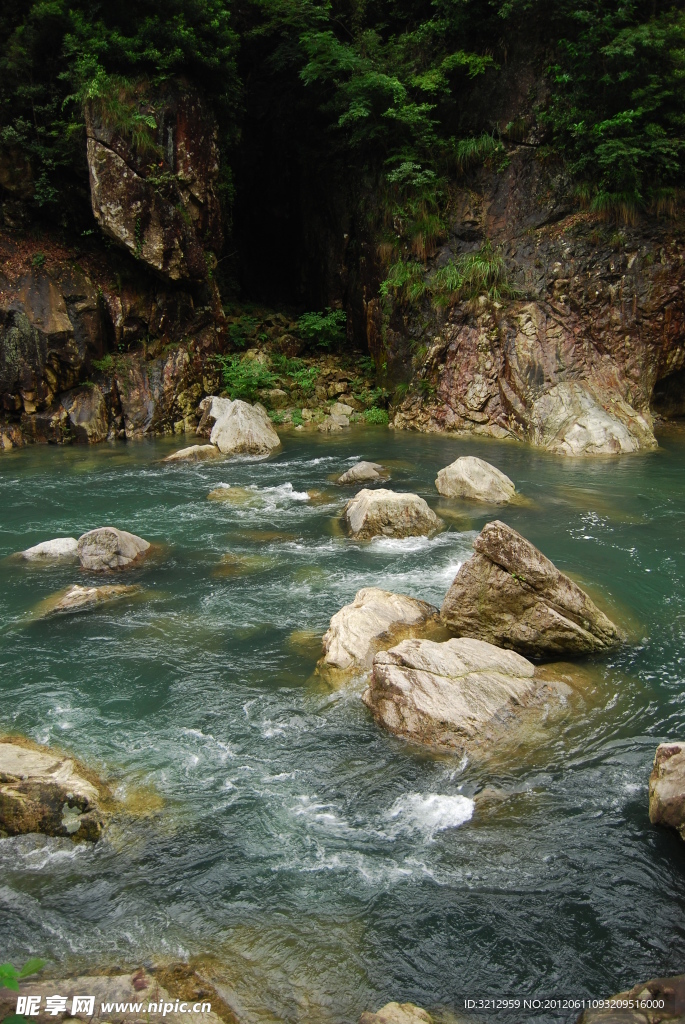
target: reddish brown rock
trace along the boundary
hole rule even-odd
[[[649,781],[649,815],[651,823],[669,826],[677,830],[683,839],[685,836],[685,744],[678,742],[666,742],[657,746],[653,767]]]

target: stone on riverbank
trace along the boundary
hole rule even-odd
[[[342,413],[331,413],[318,426],[318,431],[323,433],[332,432],[339,432],[350,426],[349,416]]]
[[[67,614],[90,610],[101,605],[111,603],[138,594],[142,589],[138,586],[113,586],[85,587],[78,585],[74,585],[65,592],[54,596],[41,604],[39,615],[44,618],[60,614]]]
[[[474,542],[475,554],[460,567],[442,605],[441,616],[447,628],[457,636],[472,637],[534,657],[592,653],[608,650],[626,638],[621,630],[592,602],[588,595],[527,540],[503,522],[495,521],[486,525]]]
[[[411,1003],[404,1003],[390,1002],[374,1013],[366,1012],[361,1015],[359,1024],[432,1024],[433,1018],[423,1009]]]
[[[649,815],[651,823],[669,826],[677,830],[682,838],[685,839],[685,744],[675,741],[658,744],[649,781]]]
[[[608,1005],[602,1008],[585,1010],[577,1019],[576,1024],[660,1024],[667,1021],[673,1024],[680,1024],[685,1018],[685,973],[677,976],[656,978],[636,985],[631,989],[603,999]],[[639,1003],[651,1002],[652,1008],[640,1008]]]
[[[550,684],[535,680],[535,667],[520,655],[479,640],[461,638],[439,643],[429,640],[409,639],[375,656],[370,685],[362,697],[378,723],[396,735],[435,748],[464,751],[479,743],[496,741],[497,731],[511,724],[517,712],[544,700],[551,693]]]
[[[362,461],[354,465],[340,476],[336,482],[339,485],[344,485],[376,482],[387,477],[383,466],[366,461]]]
[[[280,446],[281,442],[273,427],[265,409],[259,404],[251,405],[240,400],[214,399],[210,408],[210,413],[215,419],[210,436],[211,443],[217,446],[221,453],[227,455],[245,454],[258,455],[267,455]]]
[[[430,621],[438,622],[438,609],[423,601],[371,587],[362,589],[356,595],[353,602],[340,609],[331,619],[329,628],[323,638],[323,655],[316,668],[320,673],[331,670],[349,673],[371,669],[374,655],[383,643],[387,646],[394,642],[392,638],[400,631],[407,631],[424,626]]]
[[[374,490],[362,489],[348,502],[343,511],[343,516],[351,536],[355,539],[370,539],[377,536],[401,538],[413,536],[427,536],[439,530],[443,522],[430,508],[423,498],[413,493],[402,493],[383,488]]]
[[[149,542],[133,534],[111,527],[102,527],[90,531],[81,536],[78,541],[78,554],[82,567],[91,571],[102,571],[126,568],[139,561],[150,548]]]
[[[76,538],[57,538],[40,543],[21,552],[20,556],[25,560],[42,562],[51,560],[74,561],[78,559],[78,542]]]
[[[515,495],[515,485],[504,473],[484,460],[470,456],[464,456],[439,471],[435,483],[436,488],[443,496],[451,498],[463,498],[496,504],[505,504],[512,500]]]
[[[194,462],[205,461],[216,457],[221,454],[218,448],[214,444],[198,445],[197,444],[182,449],[167,456],[163,461],[167,463],[184,462]]]
[[[0,835],[17,835],[36,832],[54,836],[70,837],[79,840],[96,841],[100,836],[104,826],[104,818],[99,803],[101,795],[97,786],[82,775],[72,759],[47,750],[35,749],[7,739],[0,742]]]

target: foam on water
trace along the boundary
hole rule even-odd
[[[450,795],[409,793],[397,799],[388,812],[388,820],[397,824],[400,829],[416,830],[432,840],[436,832],[458,827],[471,819],[475,805],[473,800],[461,795]]]

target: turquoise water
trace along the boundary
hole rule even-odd
[[[188,958],[199,961],[245,1021],[356,1021],[361,1012],[395,998],[459,1012],[463,998],[490,996],[606,996],[641,979],[682,971],[685,952],[685,848],[676,836],[649,826],[646,786],[656,742],[683,736],[685,595],[685,435],[663,435],[659,452],[615,460],[563,460],[514,444],[388,432],[379,428],[327,436],[286,434],[282,452],[269,460],[166,467],[159,460],[176,446],[171,440],[71,448],[33,448],[0,457],[0,727],[73,752],[106,777],[129,806],[94,848],[36,836],[0,840],[0,959],[49,958],[56,972]],[[522,532],[629,628],[632,643],[613,655],[582,664],[577,695],[536,745],[475,764],[419,752],[378,730],[360,700],[358,686],[333,691],[312,677],[320,638],[332,614],[364,585],[377,585],[439,603],[482,524],[497,515]],[[158,546],[147,563],[116,578],[143,586],[143,596],[90,614],[37,621],[30,613],[42,599],[72,583],[98,580],[75,567],[32,567],[4,557],[33,543],[107,524],[131,530]],[[336,521],[347,495],[329,480],[361,457],[387,464],[396,489],[420,492],[446,520],[449,528],[437,538],[354,545],[341,536]],[[496,512],[441,500],[433,486],[436,471],[461,454],[480,454],[509,474],[528,501]],[[250,488],[242,503],[209,501],[206,494],[221,482]],[[471,798],[486,786],[501,790],[506,799],[480,804],[465,822],[461,797]],[[576,1013],[518,1014],[487,1020],[574,1020]]]

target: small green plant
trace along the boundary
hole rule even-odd
[[[284,415],[282,412],[275,410],[271,410],[268,414],[271,420],[275,425],[279,425],[283,423],[284,419]]]
[[[362,414],[367,424],[374,425],[388,425],[389,421],[389,417],[387,411],[374,406],[373,408],[368,409]]]
[[[500,159],[505,155],[504,145],[491,134],[485,133],[477,137],[469,137],[461,140],[456,144],[455,157],[458,168],[463,171],[467,170],[475,166],[491,163],[496,157]]]
[[[36,973],[48,962],[39,958],[31,958],[26,962],[22,968],[18,969],[9,963],[0,964],[0,987],[4,987],[14,991],[19,991],[19,981],[31,975]]]
[[[407,395],[409,391],[409,382],[401,382],[396,386],[394,394],[394,398],[397,403],[403,402]]]
[[[220,370],[225,391],[231,399],[254,401],[260,389],[274,387],[278,381],[273,373],[257,361],[249,361],[241,358],[236,354],[226,356],[215,356],[214,360]]]
[[[307,396],[313,393],[320,373],[319,368],[314,366],[306,366],[302,360],[295,358],[290,358],[278,353],[271,356],[271,362],[281,378],[291,382]]]
[[[360,372],[361,373],[366,376],[371,376],[375,375],[376,369],[375,363],[372,357],[368,356],[363,356],[356,360],[356,365]]]
[[[421,394],[425,398],[430,398],[435,394],[436,388],[432,382],[425,378],[421,378],[418,382],[418,388]]]
[[[257,318],[246,315],[242,315],[239,320],[229,326],[228,331],[229,338],[232,344],[237,348],[241,349],[245,347],[249,337],[254,336],[257,329],[258,323]]]
[[[294,409],[291,416],[292,421],[293,425],[298,426],[304,425],[304,420],[300,409]]]
[[[414,303],[423,297],[427,289],[424,266],[418,262],[411,260],[407,262],[399,261],[390,267],[387,278],[380,284],[380,293],[385,299],[391,295],[401,302]]]
[[[36,252],[33,257],[31,262],[33,267],[40,268],[45,264],[46,260],[46,255],[42,252]]]
[[[315,312],[303,313],[298,320],[298,332],[304,340],[315,343],[319,347],[328,349],[345,339],[346,312],[339,310],[333,310],[327,306],[325,312],[321,313]]]
[[[495,302],[504,296],[513,297],[517,292],[508,285],[505,261],[500,251],[493,248],[491,242],[487,241],[478,251],[464,254],[450,261],[443,267],[437,270],[430,281],[430,287],[437,305],[447,305],[468,299],[474,299],[483,294]]]
[[[114,368],[114,360],[112,354],[108,354],[99,360],[92,360],[91,364],[95,370],[104,373],[110,373]]]

